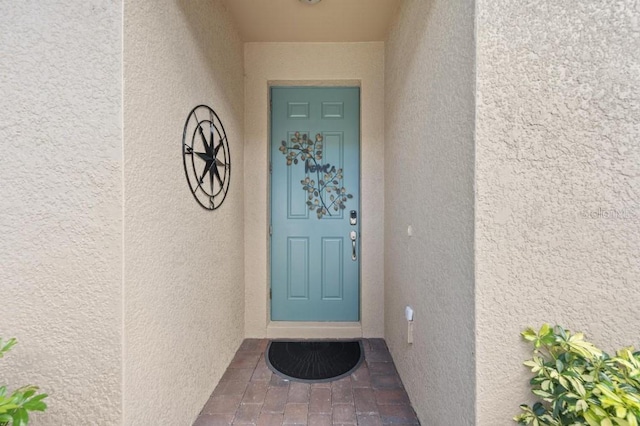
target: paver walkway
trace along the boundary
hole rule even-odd
[[[265,362],[264,353],[268,343],[267,339],[246,339],[243,343],[193,426],[242,425],[257,425],[272,426],[302,424],[319,425],[419,425],[418,421],[394,365],[384,340],[380,339],[363,339],[366,360],[352,375],[333,382],[309,384],[291,381],[272,373]]]

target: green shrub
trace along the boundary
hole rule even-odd
[[[531,406],[524,404],[520,406],[523,412],[513,419],[520,424],[538,426],[638,426],[640,419],[640,352],[633,352],[633,348],[623,348],[617,352],[617,356],[611,357],[590,343],[585,341],[582,333],[573,333],[558,326],[553,328],[545,323],[538,332],[529,327],[521,333],[525,340],[533,343],[533,358],[523,363],[535,374],[530,383],[533,394],[542,399]]]
[[[47,405],[43,401],[48,394],[38,393],[38,387],[30,385],[15,390],[10,394],[7,393],[7,386],[0,386],[0,426],[5,426],[9,425],[16,426],[21,426],[29,423],[29,411],[46,411]],[[0,359],[18,342],[14,337],[5,342],[0,337]]]

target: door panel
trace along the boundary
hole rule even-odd
[[[271,162],[272,166],[271,185],[271,295],[271,320],[296,321],[359,321],[359,189],[360,123],[359,88],[279,88],[271,88]],[[358,223],[352,225],[349,219],[351,210],[357,211]],[[356,232],[355,246],[349,235],[352,231]]]
[[[322,300],[343,300],[343,283],[344,242],[344,238],[322,238],[322,293]]]
[[[288,237],[287,266],[286,270],[287,274],[287,299],[292,300],[309,300],[309,239],[302,237]]]

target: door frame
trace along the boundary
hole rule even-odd
[[[362,277],[362,256],[363,246],[361,236],[362,225],[364,221],[362,209],[362,180],[363,176],[362,159],[362,88],[361,80],[286,80],[284,81],[268,81],[267,94],[267,150],[268,154],[267,183],[267,242],[267,337],[286,338],[345,338],[362,337],[362,296],[363,292]],[[271,92],[273,87],[328,87],[356,87],[360,88],[359,109],[359,139],[358,143],[359,155],[359,167],[358,190],[360,195],[357,208],[360,222],[359,229],[359,256],[358,293],[359,321],[349,322],[271,321],[271,272],[272,258],[271,247],[272,199],[271,195],[272,185],[271,176],[272,148],[271,132],[272,128],[271,103]]]

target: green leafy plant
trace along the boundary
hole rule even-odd
[[[43,393],[38,393],[38,386],[28,385],[15,390],[9,394],[6,386],[0,386],[0,426],[9,426],[7,425],[18,426],[27,425],[29,421],[29,411],[45,411],[48,405],[43,401],[48,395]],[[5,342],[0,337],[0,358],[2,358],[11,348],[17,344],[17,339],[11,338]]]
[[[524,339],[533,344],[533,358],[523,363],[535,374],[530,383],[533,393],[542,400],[530,406],[521,404],[522,413],[513,419],[520,424],[538,426],[638,426],[640,421],[640,352],[633,352],[633,348],[624,348],[618,351],[616,356],[611,357],[586,340],[582,333],[573,333],[559,326],[554,327],[544,324],[539,331],[529,328],[521,333]]]

